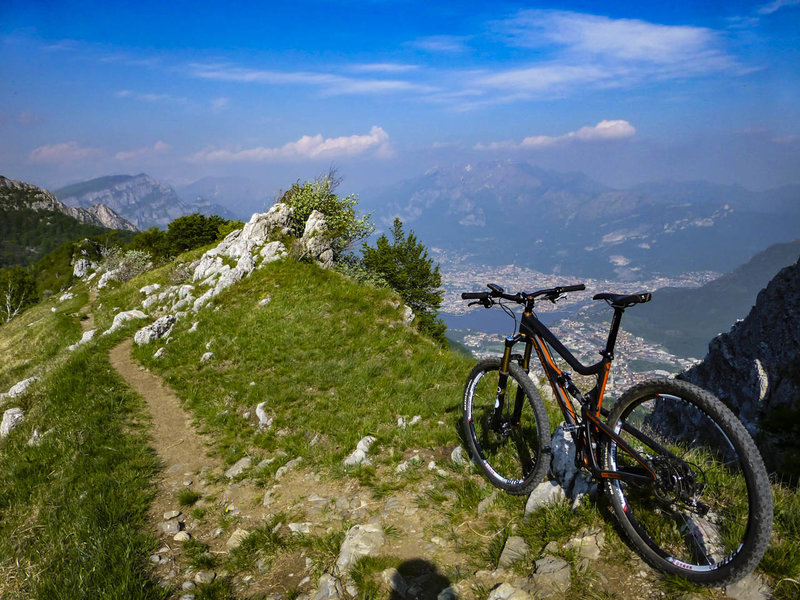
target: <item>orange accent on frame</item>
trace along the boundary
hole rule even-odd
[[[598,414],[600,414],[600,411],[604,397],[605,390],[610,370],[611,362],[606,362],[604,367],[604,371],[601,378],[597,404],[598,408]]]
[[[544,372],[553,390],[555,397],[559,400],[559,404],[565,407],[576,423],[578,420],[566,390],[561,386],[557,384]],[[544,344],[540,340],[537,336],[532,336],[531,339],[542,364],[546,364],[552,368],[554,372],[560,375],[562,373],[555,363],[551,355]]]

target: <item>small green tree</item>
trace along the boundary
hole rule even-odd
[[[207,216],[197,213],[180,217],[168,224],[167,234],[172,252],[178,254],[213,242],[218,239],[220,226],[224,225],[227,221],[221,217],[216,215]]]
[[[292,225],[297,235],[302,235],[308,218],[314,210],[318,210],[325,216],[328,238],[331,243],[335,259],[339,259],[342,253],[355,243],[366,238],[375,230],[369,215],[358,216],[355,208],[358,202],[357,196],[351,195],[342,198],[334,192],[342,181],[336,175],[335,169],[331,169],[328,173],[313,180],[302,183],[298,180],[290,188],[279,195],[276,203],[284,203],[293,208]]]
[[[439,341],[444,343],[445,325],[437,316],[443,297],[439,268],[428,255],[424,245],[419,242],[412,231],[406,235],[401,220],[396,217],[391,232],[392,238],[391,243],[384,233],[377,239],[375,248],[370,247],[366,242],[362,245],[362,262],[366,269],[376,273],[399,293],[404,302],[413,310],[418,320],[418,327]]]
[[[171,244],[167,232],[156,227],[152,227],[135,235],[126,248],[132,250],[136,250],[149,252],[155,258],[161,259],[171,256]]]

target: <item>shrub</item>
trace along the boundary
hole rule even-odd
[[[149,252],[141,250],[130,250],[124,251],[117,246],[103,249],[103,266],[107,272],[116,270],[115,280],[123,282],[127,281],[151,269],[153,265],[151,256]]]
[[[335,171],[331,170],[327,175],[317,177],[315,180],[302,183],[298,180],[290,189],[280,194],[276,203],[284,203],[293,208],[292,226],[298,236],[303,234],[306,222],[313,211],[318,210],[325,216],[328,229],[327,234],[336,259],[355,243],[366,238],[375,230],[369,215],[358,216],[355,209],[359,199],[354,195],[349,195],[343,198],[334,193],[342,179],[337,178]]]

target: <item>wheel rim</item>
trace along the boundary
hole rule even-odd
[[[476,460],[480,461],[501,483],[511,486],[518,485],[525,481],[535,469],[538,459],[538,434],[535,417],[529,401],[522,392],[522,411],[519,423],[514,423],[512,418],[518,391],[523,392],[514,377],[507,378],[506,399],[503,409],[501,421],[497,429],[493,429],[491,425],[495,402],[498,379],[498,371],[483,371],[472,381],[468,394],[471,400],[469,404],[468,420],[474,432],[473,442],[477,451]]]
[[[619,436],[647,459],[647,467],[658,475],[658,483],[654,485],[627,483],[619,479],[611,483],[612,490],[620,504],[625,517],[642,540],[662,559],[680,569],[699,572],[716,570],[732,561],[741,550],[748,530],[751,510],[743,463],[731,440],[710,416],[695,405],[678,396],[660,394],[632,404],[613,427]],[[630,455],[612,441],[609,447],[609,466],[611,470],[640,469]],[[652,444],[646,443],[622,429],[623,424],[630,424],[674,455],[663,456]]]

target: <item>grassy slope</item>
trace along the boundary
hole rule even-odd
[[[164,592],[152,581],[143,565],[156,540],[142,533],[146,509],[152,493],[151,480],[159,466],[147,443],[147,434],[141,413],[142,400],[126,389],[107,361],[107,351],[125,332],[70,353],[64,347],[80,338],[80,325],[72,312],[86,297],[86,293],[72,301],[39,305],[0,329],[0,380],[3,391],[19,379],[36,373],[41,379],[24,397],[5,401],[3,410],[16,405],[25,409],[26,421],[0,444],[0,598],[72,599],[83,598],[164,598]],[[45,434],[39,446],[26,444],[35,429]]]

